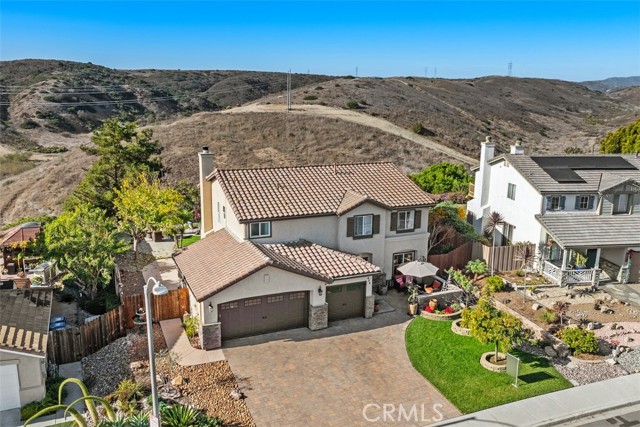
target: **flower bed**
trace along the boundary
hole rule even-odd
[[[452,320],[457,319],[460,317],[462,310],[460,304],[456,303],[440,305],[437,299],[431,299],[428,304],[424,306],[421,312],[422,316],[428,319],[435,320]]]
[[[451,329],[455,334],[463,336],[470,336],[470,330],[471,329],[460,326],[460,323],[462,319],[459,319],[452,322]]]
[[[442,321],[458,319],[461,317],[462,310],[447,312],[438,313],[434,312],[429,312],[428,310],[424,310],[420,313],[423,317],[431,320]]]

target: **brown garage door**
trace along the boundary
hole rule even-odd
[[[308,292],[294,292],[290,293],[276,294],[227,302],[218,305],[218,316],[222,329],[222,338],[226,339],[242,337],[307,326],[308,320]]]
[[[364,282],[355,283],[337,286],[327,286],[327,292],[328,314],[328,320],[331,321],[364,316],[365,295],[366,283]]]

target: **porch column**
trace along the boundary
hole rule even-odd
[[[594,266],[593,268],[597,270],[598,268],[599,270],[599,265],[601,253],[601,248],[597,248],[596,252],[596,256]]]
[[[566,270],[567,268],[568,258],[569,254],[569,250],[565,248],[563,248],[562,266],[561,267],[562,270]]]
[[[597,248],[595,261],[594,264],[592,278],[592,286],[596,287],[597,286],[599,285],[599,280],[601,269],[600,271],[599,265],[601,252],[601,248]]]

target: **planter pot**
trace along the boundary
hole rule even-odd
[[[429,306],[432,310],[436,310],[438,305],[437,299],[431,299],[429,302]]]
[[[418,304],[416,303],[411,303],[413,304],[409,304],[409,313],[412,317],[413,316],[417,314]]]
[[[430,313],[426,311],[422,310],[421,315],[425,318],[432,320],[441,321],[445,321],[457,319],[461,316],[462,311],[461,310],[453,313],[443,314]]]
[[[374,313],[375,313],[379,312],[380,308],[380,304],[378,303],[374,303]]]
[[[470,329],[459,326],[462,319],[458,319],[453,322],[452,321],[451,329],[453,333],[463,336],[471,336]]]
[[[484,368],[494,372],[506,372],[506,355],[503,353],[498,353],[499,360],[505,360],[504,364],[495,364],[489,360],[495,355],[495,352],[488,352],[481,355],[480,363]]]

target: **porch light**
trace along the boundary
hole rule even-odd
[[[209,312],[213,312],[213,308],[214,308],[211,302],[210,302],[208,306]]]
[[[323,291],[321,286],[319,286],[318,289],[318,295],[321,296],[323,295]]]

